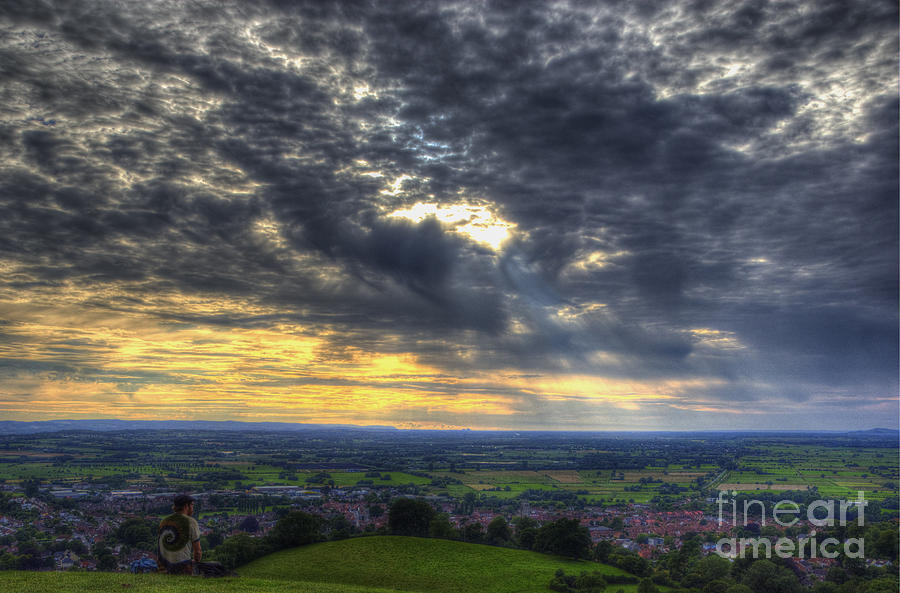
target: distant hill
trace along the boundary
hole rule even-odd
[[[206,421],[177,420],[165,421],[139,421],[112,419],[99,419],[69,420],[57,420],[28,422],[16,421],[0,421],[0,434],[24,434],[69,431],[169,430],[204,431],[296,431],[348,429],[371,431],[397,431],[396,427],[386,426],[329,425],[270,422]]]
[[[445,540],[390,536],[372,536],[311,545],[283,551],[264,557],[236,570],[243,576],[257,578],[275,578],[312,583],[341,584],[426,593],[547,593],[547,586],[557,569],[561,568],[568,574],[596,571],[606,574],[628,576],[625,572],[617,568],[592,562],[570,560],[527,551]],[[633,592],[637,590],[637,584],[617,584],[607,589]]]
[[[466,429],[443,430],[437,429],[399,429],[393,426],[379,425],[325,424],[305,424],[301,423],[183,420],[61,419],[45,421],[0,421],[0,435],[48,433],[64,431],[89,431],[106,432],[138,430],[281,432],[352,431],[379,432],[393,434],[439,433],[460,438],[475,438],[485,435],[500,435],[525,438],[538,435],[558,435],[561,431],[477,431]],[[884,428],[875,428],[870,430],[852,431],[748,431],[744,430],[650,431],[574,431],[581,436],[592,434],[599,436],[628,439],[665,438],[684,438],[698,435],[709,438],[733,438],[741,436],[792,436],[842,437],[873,439],[887,439],[900,438],[900,430]]]
[[[859,436],[866,437],[864,436],[879,437],[900,437],[900,430],[887,428],[875,428],[867,430],[846,432],[847,436]]]

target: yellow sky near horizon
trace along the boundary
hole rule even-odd
[[[69,292],[55,304],[37,299],[0,302],[0,318],[10,320],[3,328],[5,339],[0,344],[0,357],[17,360],[15,370],[4,378],[0,412],[5,419],[34,420],[57,418],[190,419],[370,424],[435,428],[462,427],[489,429],[508,427],[519,418],[532,418],[545,405],[586,409],[634,411],[648,404],[676,402],[685,390],[702,385],[702,380],[621,380],[583,374],[559,373],[522,374],[521,369],[473,369],[461,373],[427,364],[412,352],[376,351],[333,343],[327,326],[309,327],[283,322],[257,327],[191,323],[164,318],[156,309],[117,311],[77,302]],[[202,298],[171,294],[157,296],[157,305],[165,300],[186,315],[212,315],[234,310],[265,315],[265,308],[225,298]],[[384,336],[383,346],[391,344],[390,336]]]

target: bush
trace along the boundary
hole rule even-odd
[[[231,569],[248,563],[273,551],[272,547],[266,540],[252,537],[245,533],[239,533],[227,539],[214,550],[213,555],[214,560],[222,563],[226,568]]]
[[[605,575],[604,577],[608,584],[633,584],[638,583],[640,579],[634,576],[628,575]]]
[[[647,576],[650,572],[649,564],[646,560],[635,554],[624,549],[620,548],[608,556],[607,563],[626,571],[641,576]]]
[[[149,551],[155,549],[156,544],[155,539],[155,531],[147,521],[143,519],[134,518],[127,520],[120,525],[116,532],[116,538],[121,542],[129,546]]]
[[[275,549],[291,548],[322,540],[321,530],[322,522],[321,518],[299,511],[293,511],[281,518],[266,538]]]
[[[299,546],[324,540],[321,532],[322,522],[321,518],[298,511],[293,511],[280,518],[272,530],[265,538],[256,538],[244,533],[240,533],[228,538],[214,549],[212,556],[215,560],[221,562],[227,569],[233,569],[277,550]]]
[[[753,563],[743,576],[742,584],[747,586],[755,593],[799,593],[802,588],[796,576],[786,568],[776,565],[768,560],[763,559]]]
[[[575,590],[580,593],[598,593],[604,590],[607,584],[607,582],[601,573],[595,571],[590,573],[582,572],[575,580]]]
[[[582,572],[576,577],[572,575],[566,575],[562,569],[558,569],[548,585],[549,589],[561,593],[599,593],[603,591],[607,584],[607,580],[601,573],[594,571],[590,573]]]
[[[433,507],[425,501],[406,498],[400,498],[393,502],[389,511],[388,524],[390,532],[394,535],[425,537],[429,536],[429,526],[436,513]]]
[[[449,515],[446,513],[439,513],[434,516],[430,522],[429,527],[429,537],[443,539],[456,539],[458,535],[456,530],[449,521]]]
[[[535,551],[576,558],[586,558],[590,557],[591,542],[589,533],[586,527],[581,526],[577,520],[571,519],[559,519],[542,526],[538,531],[535,538],[534,547]]]
[[[511,531],[507,522],[503,516],[497,515],[490,523],[487,528],[486,537],[488,543],[498,545],[502,545],[508,543],[512,536]]]

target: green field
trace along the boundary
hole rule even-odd
[[[659,494],[659,488],[664,484],[671,484],[687,488],[699,477],[707,476],[717,470],[716,466],[706,465],[696,468],[685,468],[681,466],[651,467],[640,470],[564,470],[560,471],[546,470],[494,470],[454,472],[431,472],[432,476],[437,479],[447,477],[459,480],[463,484],[451,484],[440,492],[455,497],[460,497],[473,490],[500,498],[512,498],[527,490],[566,491],[576,492],[583,499],[609,503],[631,501],[639,503],[646,503]]]
[[[281,468],[261,462],[247,461],[184,463],[168,463],[164,461],[156,465],[124,463],[116,464],[93,462],[82,459],[76,464],[48,460],[46,455],[32,455],[22,458],[0,451],[0,480],[7,482],[18,482],[33,478],[63,486],[72,485],[83,481],[114,476],[120,476],[126,480],[128,488],[138,488],[153,485],[157,478],[166,478],[172,487],[178,489],[201,489],[203,482],[197,475],[211,476],[228,472],[239,472],[245,477],[241,480],[231,479],[224,480],[222,485],[230,489],[236,488],[239,482],[244,489],[257,485],[291,485],[316,488],[326,485],[339,488],[354,487],[362,480],[366,486],[387,487],[411,484],[427,486],[432,479],[399,471],[379,472],[380,477],[367,477],[365,471],[350,472],[326,471],[328,478],[322,483],[307,481],[320,472],[308,470],[288,472]],[[89,458],[90,454],[80,454]]]
[[[403,591],[429,593],[546,593],[548,583],[559,567],[569,574],[577,574],[583,571],[599,571],[605,574],[627,575],[617,568],[585,561],[575,561],[531,552],[444,540],[385,536],[353,539],[312,545],[284,551],[265,557],[238,570],[242,575],[255,578],[270,578],[277,575],[280,579],[387,588]],[[637,585],[615,585],[610,590],[636,591]]]
[[[855,499],[858,491],[864,491],[867,499],[874,500],[883,499],[896,493],[898,481],[898,460],[896,449],[811,446],[784,444],[766,444],[753,447],[741,458],[739,468],[728,472],[719,483],[724,486],[740,485],[736,490],[742,491],[765,490],[803,490],[815,487],[821,496],[842,499]]]
[[[897,446],[889,440],[835,436],[740,436],[724,440],[700,435],[690,439],[612,439],[594,435],[522,440],[516,435],[493,435],[485,443],[451,439],[417,442],[411,451],[399,445],[392,436],[357,435],[352,439],[325,439],[316,434],[245,433],[224,435],[219,433],[128,432],[5,436],[0,439],[0,481],[13,485],[35,478],[45,485],[107,484],[112,489],[171,491],[229,490],[239,494],[254,486],[283,485],[318,488],[394,488],[421,495],[442,495],[458,499],[475,492],[491,498],[512,499],[528,490],[547,492],[549,496],[529,495],[531,501],[570,499],[573,494],[586,502],[597,501],[604,504],[647,503],[661,495],[669,499],[706,495],[696,487],[699,478],[707,489],[721,487],[743,491],[816,489],[823,497],[848,499],[862,489],[870,501],[896,497],[900,481]]]

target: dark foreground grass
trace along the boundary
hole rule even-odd
[[[591,562],[570,560],[531,552],[445,540],[386,536],[378,536],[323,543],[287,550],[263,558],[238,569],[244,577],[291,579],[309,582],[356,585],[372,588],[384,588],[410,592],[433,593],[548,593],[547,585],[557,569],[561,568],[568,574],[578,574],[583,571],[622,575],[627,574],[616,568]],[[626,592],[636,591],[636,585],[611,585],[608,590],[615,593],[620,588]]]
[[[238,577],[239,578],[206,579],[199,577],[175,577],[164,575],[138,575],[115,573],[85,573],[0,571],[0,592],[9,593],[202,593],[397,593],[391,590],[349,585],[334,585],[296,581]]]

